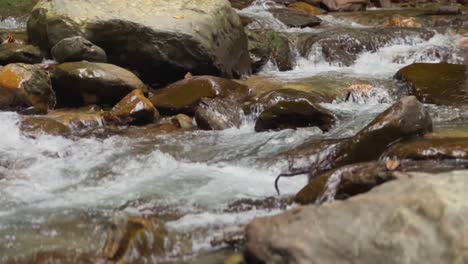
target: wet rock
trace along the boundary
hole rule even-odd
[[[396,144],[389,149],[385,156],[398,159],[426,160],[431,159],[444,160],[448,159],[463,160],[468,160],[468,137],[449,137],[447,138],[425,138],[414,140],[410,142],[404,142]]]
[[[15,257],[11,258],[6,262],[9,264],[32,264],[30,263],[39,264],[53,264],[57,263],[64,264],[78,264],[99,263],[103,263],[104,260],[97,256],[91,253],[87,253],[77,252],[70,250],[56,250],[52,251],[42,251],[35,253],[30,256],[26,257]]]
[[[132,73],[122,68],[111,64],[87,62],[70,62],[57,65],[54,69],[52,76],[52,84],[57,96],[57,101],[59,106],[73,107],[92,104],[103,104],[114,105],[129,93],[136,89],[146,91],[146,86]]]
[[[249,43],[249,50],[253,64],[253,71],[256,72],[260,71],[263,66],[269,61],[276,65],[280,71],[287,71],[292,69],[295,64],[295,59],[290,46],[287,36],[277,32],[261,30],[257,30],[253,31],[247,31]]]
[[[78,108],[70,109],[62,108],[62,109],[51,111],[48,113],[47,117],[61,123],[69,128],[74,132],[82,130],[86,130],[104,126],[110,121],[114,122],[114,120],[108,120],[108,116],[107,112],[100,110],[96,111],[85,108]]]
[[[289,27],[297,27],[301,28],[308,27],[314,27],[320,25],[322,21],[321,19],[315,16],[312,16],[307,13],[302,12],[291,9],[281,8],[276,8],[274,9],[269,9],[269,12],[271,12],[275,18],[276,18],[284,24]]]
[[[105,51],[101,48],[95,45],[83,37],[78,36],[76,37],[66,38],[60,41],[55,45],[51,48],[51,53],[53,57],[58,63],[78,61],[103,62],[107,62],[107,56]]]
[[[388,8],[392,7],[392,1],[390,0],[371,0],[371,1],[375,6],[383,8]]]
[[[305,13],[311,16],[317,16],[325,13],[327,12],[319,8],[305,2],[297,2],[289,5],[288,4],[288,9]]]
[[[415,63],[414,63],[399,70],[395,77],[396,78],[401,81],[402,88],[407,89],[409,94],[414,95],[420,100],[425,103],[428,103],[444,105],[465,105],[468,97],[468,83],[466,77],[466,65],[450,64]]]
[[[28,109],[32,112],[40,114],[46,113],[47,111],[55,106],[55,95],[52,90],[50,78],[44,71],[32,65],[22,64],[10,64],[0,69],[0,110],[8,110],[19,111]]]
[[[179,114],[172,117],[170,117],[170,122],[168,123],[172,124],[177,127],[182,129],[191,130],[193,127],[193,119],[190,117],[186,115],[182,114]]]
[[[153,95],[149,98],[153,104],[161,113],[166,115],[184,113],[189,115],[193,115],[196,107],[202,98],[213,98],[217,97],[222,98],[228,98],[235,101],[243,101],[252,96],[251,92],[247,86],[238,83],[230,80],[212,76],[194,76],[179,81],[169,85],[162,89],[155,91]]]
[[[238,9],[242,9],[247,7],[251,5],[254,1],[255,0],[229,0],[229,3],[230,1],[232,7]]]
[[[374,120],[363,129],[357,133],[354,137],[341,139],[331,139],[307,142],[295,149],[286,152],[279,155],[280,158],[286,158],[289,163],[289,170],[291,173],[308,172],[311,179],[327,171],[349,164],[360,162],[364,162],[378,159],[386,149],[395,142],[407,139],[424,134],[432,130],[432,121],[425,107],[413,96],[408,96],[401,99],[385,111],[377,116]]]
[[[398,40],[404,43],[408,39],[413,36],[428,40],[434,35],[434,32],[425,29],[411,28],[377,28],[353,29],[349,28],[341,29],[328,30],[321,33],[305,33],[300,36],[298,42],[298,49],[301,55],[308,58],[313,53],[320,52],[327,62],[334,63],[345,66],[349,66],[353,64],[361,52],[373,52],[393,41]]]
[[[348,88],[349,92],[346,96],[345,101],[360,104],[365,104],[370,102],[373,103],[391,103],[391,98],[387,90],[379,87],[373,87],[372,85],[364,84],[356,84],[352,85]]]
[[[322,0],[322,4],[326,7],[328,11],[337,11],[341,12],[348,11],[363,11],[367,8],[368,0]]]
[[[130,217],[125,221],[112,226],[109,232],[104,246],[102,255],[108,260],[120,263],[134,263],[139,262],[143,263],[164,255],[165,251],[166,237],[168,236],[168,232],[162,223],[155,219],[147,219],[135,217]]]
[[[29,136],[37,136],[47,134],[45,135],[62,136],[67,136],[71,134],[71,129],[67,126],[49,117],[45,117],[29,116],[31,117],[26,117],[21,121],[20,128],[22,132]]]
[[[405,17],[399,16],[395,16],[391,18],[391,19],[384,23],[384,26],[389,27],[409,28],[421,28],[422,26],[422,24],[418,22],[416,18],[412,17]]]
[[[159,118],[159,113],[154,107],[152,103],[146,98],[141,90],[134,90],[126,96],[118,103],[114,106],[110,112],[110,114],[118,118],[122,123],[129,124],[142,125],[147,124],[153,122],[155,118]]]
[[[292,129],[300,127],[309,127],[316,126],[325,132],[331,129],[335,122],[335,117],[332,113],[325,109],[306,100],[299,100],[297,101],[280,101],[262,112],[258,118],[255,125],[255,131],[260,132],[269,130]]]
[[[82,36],[106,51],[109,62],[135,71],[141,79],[148,83],[168,83],[182,78],[187,71],[199,75],[204,74],[222,76],[229,78],[238,77],[251,72],[246,37],[238,16],[227,1],[208,0],[187,2],[182,0],[167,1],[163,0],[148,1],[144,0],[133,1],[131,5],[124,1],[107,0],[96,2],[65,0],[41,0],[34,9],[28,21],[28,35],[31,42],[47,52],[62,39],[78,36]]]
[[[468,168],[468,162],[464,161],[432,160],[422,161],[398,160],[394,160],[378,161],[348,165],[325,173],[317,177],[307,184],[300,192],[296,194],[294,201],[300,204],[306,204],[328,202],[335,200],[342,200],[368,191],[377,186],[389,181],[398,179],[406,176],[405,172],[426,172],[437,173]]]
[[[239,104],[231,101],[218,98],[211,99],[207,98],[203,98],[200,102],[195,111],[195,119],[197,123],[198,127],[204,130],[222,130],[235,127],[238,128],[241,124],[241,116],[242,110]]]
[[[40,63],[43,59],[41,52],[38,48],[30,45],[13,43],[0,44],[0,65],[6,65],[12,63],[22,63],[31,64]]]
[[[468,254],[458,249],[468,247],[468,242],[464,237],[468,225],[467,221],[468,207],[465,202],[468,198],[465,186],[468,184],[467,171],[439,175],[411,174],[409,178],[390,182],[376,188],[365,194],[354,197],[345,201],[335,202],[318,206],[313,205],[297,208],[276,216],[256,219],[247,226],[246,231],[247,244],[245,253],[246,263],[357,263],[366,264],[381,263],[385,264],[414,263],[451,263],[459,261],[463,262],[468,259]]]
[[[249,211],[254,210],[269,210],[280,209],[285,210],[288,206],[292,204],[292,199],[288,198],[267,197],[267,198],[259,200],[245,199],[241,199],[236,201],[229,204],[225,212],[232,213],[236,213]]]

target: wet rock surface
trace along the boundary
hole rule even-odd
[[[194,1],[189,3],[182,1],[150,1],[138,0],[129,5],[125,2],[110,0],[95,2],[84,2],[53,0],[42,0],[34,9],[28,21],[28,33],[30,41],[47,51],[64,38],[83,36],[106,51],[109,62],[137,71],[142,79],[148,82],[166,83],[182,78],[186,72],[224,76],[230,78],[250,73],[250,64],[248,57],[246,37],[238,17],[227,1]]]
[[[146,85],[134,74],[127,70],[111,64],[87,62],[69,62],[58,65],[54,68],[51,79],[57,98],[58,106],[72,107],[93,104],[104,104],[113,105],[119,101],[134,89],[138,89],[143,91],[147,90]]]
[[[79,36],[76,37],[66,38],[60,41],[52,47],[51,52],[52,57],[59,63],[68,62],[79,61],[83,60],[93,62],[107,62],[107,56],[105,51],[84,38]]]
[[[468,66],[455,64],[440,64],[416,63],[400,69],[395,77],[402,82],[402,87],[408,90],[409,94],[415,95],[420,100],[425,103],[429,103],[443,105],[455,105],[466,104],[468,97],[468,86],[466,68]]]
[[[114,106],[109,113],[119,119],[119,122],[126,124],[131,124],[144,125],[150,123],[159,118],[159,113],[150,101],[146,98],[141,90],[134,90],[126,96],[118,103]]]
[[[313,16],[309,14],[291,9],[270,9],[270,12],[280,21],[286,25],[290,27],[301,27],[299,28],[307,27],[311,27],[318,26],[322,22],[320,18]]]
[[[288,37],[282,34],[273,31],[259,30],[254,31],[247,31],[249,50],[253,64],[252,66],[254,72],[260,71],[262,67],[270,61],[281,71],[291,70],[295,63]]]
[[[462,233],[449,231],[466,229],[464,214],[468,213],[468,209],[465,204],[466,196],[465,186],[467,182],[466,171],[438,175],[412,174],[414,178],[398,180],[383,185],[365,194],[340,202],[331,203],[320,206],[307,206],[291,210],[281,215],[254,220],[246,227],[247,246],[244,254],[248,263],[345,263],[351,261],[362,263],[400,263],[403,258],[409,262],[446,263],[468,258],[464,253],[457,250],[458,247],[465,247],[467,242]],[[435,231],[438,235],[434,236]]]
[[[12,63],[24,63],[31,64],[40,63],[43,59],[41,52],[38,48],[31,45],[22,44],[14,43],[6,43],[0,45],[0,65],[6,65]]]
[[[56,102],[56,98],[51,86],[51,81],[48,75],[40,69],[32,65],[24,64],[10,64],[0,69],[0,109],[14,111],[23,111],[27,109],[31,112],[36,113],[46,113],[50,109],[54,107]]]
[[[407,142],[398,143],[390,148],[385,156],[400,159],[406,159],[421,160],[436,159],[441,160],[445,159],[460,160],[464,160],[468,159],[468,138],[462,137],[450,137],[446,138],[424,138]]]
[[[243,113],[240,105],[227,100],[216,98],[212,99],[206,98],[201,100],[199,104],[195,110],[195,119],[199,128],[206,130],[221,130],[231,128],[239,128],[241,124],[241,116]]]
[[[149,98],[155,107],[163,114],[174,114],[185,113],[193,116],[196,107],[202,98],[216,98],[214,97],[224,98],[237,101],[243,101],[253,96],[252,95],[248,87],[231,80],[221,78],[212,76],[192,76],[174,83],[162,89],[155,91],[151,97]]]

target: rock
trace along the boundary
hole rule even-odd
[[[255,0],[229,0],[229,3],[230,1],[232,7],[238,9],[242,9],[247,7],[251,5],[254,1]]]
[[[372,264],[376,263],[389,264],[412,263],[465,263],[468,259],[468,252],[459,249],[468,247],[466,236],[468,230],[467,215],[468,211],[466,186],[468,182],[467,171],[446,173],[442,175],[410,174],[410,178],[390,182],[376,188],[368,193],[346,200],[317,206],[313,205],[293,209],[277,216],[258,218],[246,226],[246,250],[244,254],[247,263],[349,263]]]
[[[465,105],[468,97],[468,83],[466,77],[466,65],[451,64],[421,63],[414,63],[399,70],[395,77],[396,78],[401,81],[401,85],[403,89],[407,89],[409,94],[414,95],[420,100],[425,103],[429,103],[441,105]]]
[[[312,53],[321,52],[322,57],[328,62],[340,65],[347,66],[351,66],[362,52],[374,52],[395,40],[401,40],[410,39],[410,37],[418,37],[427,40],[434,36],[434,32],[425,29],[413,28],[361,28],[357,29],[347,28],[330,29],[320,33],[307,33],[300,35],[298,42],[298,50],[303,57],[310,57]]]
[[[405,172],[427,172],[436,173],[468,168],[468,161],[447,161],[429,160],[425,161],[395,160],[388,160],[386,161],[377,161],[347,165],[323,174],[317,177],[307,184],[300,192],[296,194],[294,201],[300,204],[305,204],[330,202],[336,199],[341,200],[363,193],[367,192],[373,188],[386,182],[406,176]],[[389,164],[393,165],[390,168]]]
[[[57,136],[67,136],[71,134],[71,129],[65,125],[49,117],[30,116],[25,118],[21,120],[20,128],[22,132],[29,136],[38,136],[43,134]]]
[[[276,18],[284,24],[289,27],[298,27],[300,28],[317,26],[321,24],[322,20],[318,17],[309,15],[309,14],[291,9],[281,8],[276,8],[268,10]]]
[[[77,264],[100,263],[104,263],[104,260],[95,255],[91,253],[85,253],[73,250],[61,249],[54,250],[46,251],[41,251],[34,253],[27,257],[13,257],[7,260],[7,264],[28,264],[32,263],[37,264],[51,264],[55,263],[66,264]]]
[[[398,159],[429,160],[429,159],[444,160],[468,160],[468,137],[449,137],[447,138],[424,138],[418,139],[408,142],[399,143],[391,147],[388,151],[385,156]]]
[[[395,16],[391,18],[391,19],[384,23],[384,26],[389,27],[409,28],[421,28],[422,26],[422,24],[417,21],[416,18],[412,17],[405,17],[399,16]]]
[[[228,100],[217,98],[212,99],[204,98],[200,102],[195,111],[195,119],[197,123],[198,127],[204,130],[222,130],[235,127],[239,128],[241,124],[241,114],[242,110],[239,104]]]
[[[247,32],[249,43],[249,50],[253,64],[253,71],[256,72],[260,71],[263,66],[269,61],[276,65],[280,71],[286,71],[291,70],[295,64],[295,58],[292,52],[287,36],[278,32],[263,30],[251,30]]]
[[[22,64],[10,64],[0,69],[0,110],[7,110],[19,111],[31,108],[35,109],[30,112],[40,113],[46,113],[47,111],[55,106],[55,95],[52,89],[49,76],[42,70],[32,65]]]
[[[247,86],[238,83],[230,80],[212,76],[195,76],[190,78],[184,79],[169,85],[162,89],[155,91],[153,95],[149,98],[153,104],[161,113],[166,115],[184,113],[189,115],[193,115],[196,107],[202,98],[213,98],[217,97],[222,98],[228,98],[235,101],[243,101],[252,96],[251,92]]]
[[[460,7],[458,6],[450,6],[446,5],[448,6],[442,6],[438,7],[436,11],[435,10],[435,15],[461,15],[462,13],[462,11]]]
[[[289,5],[288,4],[288,9],[305,13],[311,16],[317,16],[325,13],[327,12],[323,10],[310,4],[303,2],[297,2]]]
[[[130,6],[126,1],[106,0],[95,2],[68,0],[41,0],[34,9],[28,21],[28,33],[30,41],[45,51],[49,51],[53,46],[63,39],[78,36],[82,36],[106,51],[109,62],[135,71],[146,83],[166,83],[181,79],[187,71],[199,75],[204,74],[222,76],[229,78],[242,76],[251,72],[246,37],[238,16],[227,1],[211,0],[184,1],[180,0],[169,1],[163,0],[148,1],[144,0],[134,0]]]
[[[141,90],[134,90],[126,96],[118,103],[111,110],[110,114],[118,118],[122,123],[127,124],[131,124],[142,125],[147,124],[153,122],[155,118],[159,118],[159,113],[154,107],[152,103],[146,98]]]
[[[58,63],[79,61],[102,62],[107,62],[107,56],[105,51],[84,38],[79,36],[76,37],[66,38],[60,41],[52,47],[51,52],[52,56]]]
[[[62,108],[62,109],[51,111],[48,113],[47,117],[52,119],[63,124],[72,130],[72,132],[77,132],[83,130],[88,130],[96,128],[105,126],[109,121],[115,122],[113,119],[109,120],[108,119],[113,117],[108,117],[108,113],[101,110],[96,111],[88,108],[76,108],[70,109]]]
[[[0,44],[0,65],[6,65],[12,63],[22,63],[31,64],[40,63],[43,59],[41,52],[38,48],[30,45],[13,43]]]
[[[349,92],[346,96],[345,101],[360,104],[365,104],[370,102],[373,103],[390,103],[392,99],[390,95],[387,90],[379,87],[373,87],[372,85],[364,84],[355,84],[348,87]]]
[[[279,157],[287,159],[289,163],[289,171],[294,173],[303,172],[301,173],[310,172],[310,180],[327,171],[349,164],[374,160],[378,159],[390,145],[397,141],[401,141],[413,137],[424,134],[432,130],[432,121],[429,114],[424,106],[413,96],[409,96],[401,99],[385,111],[377,116],[373,121],[360,131],[354,137],[341,139],[331,139],[307,142],[295,149],[286,152],[279,155]]]
[[[335,117],[332,113],[325,109],[306,100],[300,100],[298,101],[281,101],[263,111],[258,118],[255,125],[255,131],[260,132],[269,130],[292,129],[300,127],[307,127],[316,126],[325,132],[331,129],[335,122]]]
[[[7,17],[11,16],[16,17],[25,16],[29,14],[34,6],[38,1],[39,0],[4,0],[0,1],[0,17],[4,18]]]
[[[52,84],[57,96],[58,105],[62,106],[73,107],[92,104],[103,104],[114,105],[135,89],[146,91],[146,86],[132,73],[122,68],[111,64],[87,62],[70,62],[57,65],[52,73]]]
[[[192,118],[186,115],[182,114],[179,114],[171,118],[171,122],[177,127],[182,129],[189,130],[193,128],[193,125]]]
[[[155,219],[147,219],[136,217],[130,217],[125,221],[112,226],[109,232],[104,246],[102,255],[108,260],[119,263],[143,263],[152,260],[156,257],[160,257],[165,254],[166,237],[168,236],[168,232],[162,223]]]
[[[368,3],[368,0],[322,0],[322,4],[326,7],[328,11],[337,11],[341,12],[350,11],[365,11],[366,8]]]
[[[372,2],[378,7],[384,8],[388,8],[392,7],[392,1],[390,0],[371,0],[371,2]]]

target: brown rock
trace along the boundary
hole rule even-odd
[[[163,114],[177,114],[182,113],[190,115],[193,115],[196,107],[202,98],[213,98],[217,97],[224,98],[228,98],[235,101],[243,101],[252,96],[250,89],[246,86],[230,80],[212,76],[195,76],[188,79],[184,79],[169,85],[162,89],[155,91],[153,95],[149,98],[155,107]]]
[[[49,117],[44,117],[32,116],[30,117],[26,117],[21,121],[20,128],[22,132],[29,136],[38,136],[44,134],[58,136],[67,136],[71,134],[71,129],[67,126]]]
[[[322,4],[330,11],[337,11],[341,12],[348,11],[363,11],[365,10],[368,3],[368,0],[322,0]]]
[[[116,117],[123,123],[129,124],[142,125],[153,122],[154,118],[159,118],[159,113],[154,107],[152,103],[146,98],[141,90],[134,90],[126,96],[118,103],[111,110],[110,114]]]
[[[397,159],[430,160],[428,159],[445,160],[449,159],[454,160],[468,160],[468,138],[464,137],[452,137],[448,138],[427,138],[417,139],[410,142],[405,142],[399,143],[391,147],[386,154],[386,157]]]
[[[32,64],[39,63],[44,59],[39,48],[30,45],[13,43],[0,44],[0,65],[6,65],[12,63],[23,63]]]
[[[222,130],[235,127],[240,127],[241,123],[241,114],[242,110],[239,104],[235,102],[228,100],[217,98],[212,99],[204,98],[200,102],[195,111],[195,119],[197,123],[198,127],[204,130]]]
[[[326,13],[325,11],[319,8],[304,2],[295,2],[297,3],[293,3],[288,6],[288,9],[305,13],[312,16],[317,16]]]

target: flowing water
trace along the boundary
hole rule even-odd
[[[70,139],[45,135],[34,139],[23,136],[18,125],[19,117],[16,113],[0,112],[0,258],[1,263],[11,256],[26,255],[36,251],[63,248],[87,252],[101,252],[107,228],[114,219],[127,215],[168,215],[167,226],[171,231],[182,234],[190,233],[190,251],[197,253],[217,248],[209,242],[225,233],[239,231],[245,223],[256,217],[278,213],[279,209],[264,209],[236,212],[227,210],[229,204],[244,198],[261,199],[276,195],[273,183],[276,176],[286,168],[286,161],[275,158],[278,153],[291,149],[312,138],[333,138],[351,136],[363,127],[394,100],[396,84],[392,77],[397,70],[413,62],[440,62],[427,51],[436,47],[455,49],[459,36],[449,33],[438,33],[428,41],[416,38],[396,41],[374,52],[362,53],[351,67],[342,67],[325,62],[319,53],[313,53],[308,58],[298,57],[296,67],[292,71],[280,72],[268,66],[259,74],[281,82],[307,78],[317,80],[322,83],[352,83],[359,80],[385,90],[390,94],[387,103],[372,101],[356,103],[338,101],[324,106],[342,117],[333,130],[324,134],[316,128],[309,128],[259,133],[254,132],[254,117],[246,117],[241,128],[208,132],[202,131],[186,132],[135,139],[117,136],[104,139],[92,138]],[[459,108],[428,106],[437,127],[466,125],[468,110]],[[271,4],[266,1],[259,1],[239,13],[254,16],[263,24],[280,31],[298,31],[289,29],[271,15],[267,10]],[[282,196],[294,195],[308,180],[303,176],[281,181]],[[326,22],[337,27],[349,26],[362,27],[330,16],[322,16]],[[11,28],[16,24],[11,21],[0,21],[0,27]],[[460,58],[453,54],[448,61],[460,64]],[[182,253],[172,252],[177,257]],[[310,32],[315,29],[303,29]]]

